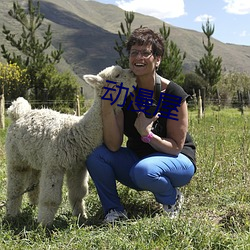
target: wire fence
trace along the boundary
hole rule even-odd
[[[78,114],[84,112],[89,109],[93,100],[81,100],[77,98],[73,100],[48,100],[44,101],[36,100],[28,100],[32,107],[33,108],[47,108],[68,113]],[[214,106],[218,108],[218,109],[223,108],[231,108],[242,109],[246,107],[250,108],[250,100],[246,99],[236,99],[238,98],[230,99],[226,98],[226,99],[222,98],[218,99],[219,98],[209,98],[201,97],[201,104],[203,112],[207,108],[205,107]],[[194,108],[198,108],[200,104],[199,103],[199,97],[197,98],[193,96],[187,100],[189,109]],[[11,105],[11,101],[5,100],[5,107],[7,108]]]

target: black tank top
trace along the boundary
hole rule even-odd
[[[153,153],[158,152],[149,144],[145,143],[141,141],[141,137],[134,126],[135,121],[137,117],[137,112],[134,110],[133,105],[128,105],[132,103],[131,102],[131,98],[132,97],[128,96],[125,104],[122,109],[124,113],[124,133],[128,138],[127,143],[127,147],[131,149],[141,158]],[[181,152],[189,158],[194,164],[196,163],[195,152],[196,147],[189,133],[187,134],[184,146]],[[180,97],[182,98],[182,102],[186,100],[190,96],[180,86],[173,82],[170,82],[166,89],[165,93],[168,94]],[[157,135],[161,137],[166,137],[167,134],[166,127],[167,118],[163,116],[160,116],[153,126],[152,132]],[[163,105],[160,109],[160,111],[164,112],[164,108]]]

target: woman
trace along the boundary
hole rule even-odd
[[[154,194],[156,201],[162,204],[164,212],[171,218],[176,217],[183,201],[183,196],[177,188],[188,184],[195,172],[195,147],[188,133],[188,113],[186,100],[188,96],[180,86],[164,78],[157,75],[156,71],[160,64],[164,51],[164,44],[160,35],[147,28],[137,28],[131,35],[127,43],[127,50],[129,54],[129,62],[130,68],[136,76],[136,80],[137,84],[136,89],[127,99],[122,112],[116,115],[109,101],[102,99],[102,109],[104,140],[104,144],[93,151],[87,160],[87,167],[96,187],[101,202],[104,210],[105,216],[104,222],[113,222],[119,219],[126,219],[127,215],[117,193],[116,180],[133,189],[150,191]],[[137,100],[140,90],[144,90],[148,93],[152,93],[154,99],[167,95],[180,98],[181,102],[173,107],[170,115],[162,116],[170,109],[162,104],[156,115],[150,118],[146,117],[147,109],[145,105],[143,110],[140,105],[136,105]],[[128,138],[127,147],[121,147],[124,133]],[[156,83],[158,78],[161,93],[157,93]],[[162,100],[158,100],[158,105],[161,101]]]

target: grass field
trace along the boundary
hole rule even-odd
[[[197,172],[190,184],[180,190],[185,194],[185,202],[180,217],[175,220],[170,220],[162,215],[150,192],[137,192],[118,184],[120,196],[131,219],[125,222],[120,222],[114,225],[105,226],[100,223],[102,219],[102,210],[92,182],[90,180],[90,193],[86,200],[89,218],[81,225],[76,218],[72,218],[67,198],[67,191],[64,187],[63,201],[56,217],[53,230],[47,230],[37,225],[35,221],[37,210],[29,206],[25,196],[22,214],[15,220],[7,222],[5,218],[6,168],[4,145],[6,131],[0,131],[0,201],[1,205],[0,214],[1,219],[0,228],[0,249],[108,249],[121,249],[156,250],[165,249],[169,250],[186,249],[246,249],[250,249],[250,110],[246,110],[243,117],[237,109],[226,109],[219,111],[208,109],[202,119],[198,120],[196,111],[190,112],[190,131],[197,145]]]

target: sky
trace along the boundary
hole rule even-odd
[[[132,11],[158,18],[169,24],[182,28],[194,30],[202,32],[202,24],[205,25],[208,18],[210,22],[215,28],[213,36],[216,39],[224,43],[230,43],[250,46],[250,0],[95,0],[98,2],[109,4],[113,4],[127,11]]]

